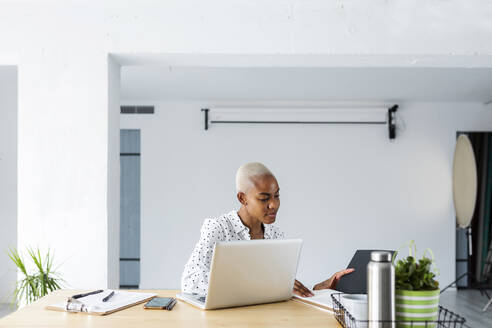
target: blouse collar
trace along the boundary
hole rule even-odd
[[[234,210],[229,213],[229,218],[230,218],[236,233],[239,234],[245,230],[249,233],[250,232],[248,227],[244,225],[239,216],[237,212],[237,211]],[[272,232],[272,225],[270,224],[263,224],[262,222],[262,224],[264,228],[264,239],[271,239],[273,235]]]

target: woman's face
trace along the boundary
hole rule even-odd
[[[252,178],[253,185],[245,194],[246,204],[243,204],[250,215],[265,224],[270,224],[275,222],[277,212],[280,206],[279,186],[274,176],[270,175],[265,175]]]

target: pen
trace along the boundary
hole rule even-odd
[[[108,296],[104,297],[102,301],[105,302],[106,302],[114,295],[114,291],[112,291]]]
[[[97,290],[95,291],[94,291],[86,293],[73,295],[71,298],[74,299],[76,299],[91,295],[96,294],[103,292],[103,290]]]

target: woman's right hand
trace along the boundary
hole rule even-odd
[[[296,279],[295,282],[293,290],[293,293],[299,296],[304,297],[310,297],[315,295],[306,287],[300,282]]]

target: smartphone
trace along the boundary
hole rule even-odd
[[[176,303],[176,299],[171,297],[154,297],[154,298],[150,300],[144,305],[144,309],[162,309],[171,310],[175,303]]]

